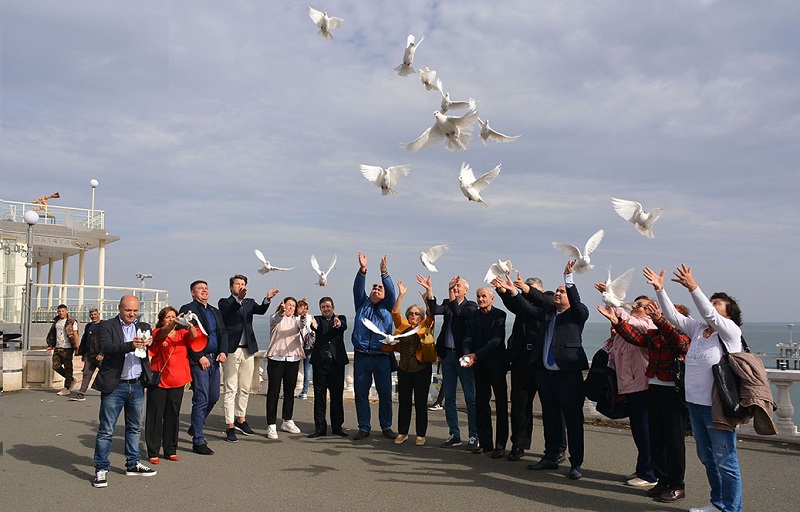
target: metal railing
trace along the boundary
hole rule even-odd
[[[0,200],[0,220],[8,220],[23,223],[23,216],[26,211],[36,211],[40,217],[39,223],[50,225],[64,226],[73,229],[104,229],[104,216],[105,212],[101,210],[76,208],[43,204],[38,204],[14,201]]]

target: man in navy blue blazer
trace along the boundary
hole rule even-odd
[[[251,386],[254,380],[254,355],[259,349],[253,326],[253,315],[265,315],[270,305],[270,301],[280,291],[273,286],[259,305],[253,298],[246,298],[248,277],[237,273],[229,279],[230,296],[219,300],[218,305],[228,336],[228,347],[227,358],[223,364],[224,380],[224,395],[223,406],[226,425],[226,442],[237,442],[236,431],[248,436],[255,435],[245,419]]]

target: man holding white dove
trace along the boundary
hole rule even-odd
[[[107,487],[107,474],[110,468],[109,455],[111,451],[113,432],[122,409],[125,409],[125,456],[126,476],[154,476],[156,471],[140,463],[140,441],[144,395],[144,386],[141,380],[142,364],[149,364],[146,358],[137,357],[136,351],[144,350],[151,344],[150,325],[139,321],[139,301],[134,295],[125,295],[119,300],[119,313],[116,317],[103,321],[97,329],[97,340],[104,357],[92,388],[101,392],[98,429],[94,454],[95,473],[93,487]]]

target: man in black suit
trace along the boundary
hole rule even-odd
[[[246,412],[255,368],[253,355],[259,350],[253,327],[253,315],[265,315],[269,307],[271,299],[280,291],[273,286],[259,305],[254,299],[246,298],[248,281],[246,276],[238,274],[229,278],[230,297],[218,300],[218,306],[228,335],[228,352],[223,366],[225,391],[223,405],[226,424],[226,441],[237,442],[236,431],[250,437],[255,434],[246,421]]]
[[[137,331],[150,331],[150,325],[137,320],[139,313],[139,301],[134,295],[125,295],[120,299],[118,316],[100,323],[97,329],[97,340],[104,357],[92,387],[101,392],[99,422],[94,454],[95,478],[92,483],[94,487],[107,487],[107,474],[110,468],[109,456],[111,449],[114,429],[123,407],[125,411],[125,440],[126,476],[153,476],[157,472],[140,463],[139,447],[141,431],[142,409],[144,398],[144,388],[140,378],[143,364],[149,364],[147,358],[136,357],[135,349],[146,349],[152,338],[138,335]]]
[[[203,350],[195,352],[190,349],[189,358],[193,390],[190,434],[193,438],[193,452],[203,455],[211,455],[215,453],[208,447],[204,434],[204,423],[219,398],[220,390],[220,380],[219,363],[224,363],[227,358],[228,344],[227,332],[219,310],[208,304],[209,292],[207,284],[204,280],[197,280],[189,285],[193,301],[180,307],[180,313],[194,312],[203,330],[207,335],[208,341]]]
[[[562,413],[566,424],[571,467],[569,477],[575,480],[582,478],[581,467],[584,456],[582,370],[588,369],[588,361],[582,346],[582,330],[589,316],[588,308],[580,302],[580,297],[572,278],[572,270],[575,260],[570,260],[564,270],[565,285],[559,286],[554,295],[552,306],[537,307],[524,300],[508,277],[495,279],[493,283],[496,287],[506,289],[511,295],[507,304],[510,310],[516,314],[539,319],[542,327],[533,347],[531,360],[535,369],[542,409],[545,441],[545,456],[536,464],[529,465],[528,470],[558,469],[559,446],[561,441],[560,417]]]
[[[480,446],[472,449],[472,453],[478,454],[490,451],[494,447],[491,453],[492,458],[504,457],[509,428],[508,417],[508,391],[506,379],[507,365],[505,357],[505,327],[506,313],[492,306],[494,298],[493,289],[487,286],[479,288],[476,293],[477,311],[472,312],[466,319],[466,327],[462,350],[466,359],[464,366],[473,370],[475,377],[475,402],[479,440]],[[491,399],[493,393],[495,400],[496,428],[496,438],[493,443]]]
[[[314,345],[311,352],[311,363],[313,368],[314,404],[314,417],[315,429],[313,433],[309,434],[307,438],[314,438],[326,435],[327,431],[326,412],[326,395],[329,390],[331,399],[330,410],[331,428],[334,435],[344,437],[348,435],[342,428],[344,421],[343,394],[345,375],[345,366],[350,362],[344,345],[343,336],[347,326],[346,317],[342,315],[335,315],[333,299],[329,297],[322,297],[319,302],[321,316],[315,316],[312,326],[316,333]]]

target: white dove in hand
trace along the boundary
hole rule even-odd
[[[503,261],[499,260],[490,266],[484,279],[485,283],[491,283],[492,280],[498,277],[504,276],[509,274],[513,271],[515,271],[510,260]]]
[[[417,43],[414,34],[409,34],[407,38],[407,44],[404,52],[403,63],[395,68],[393,69],[401,76],[406,76],[415,73],[413,66],[412,66],[416,50],[424,39],[424,35]]]
[[[604,236],[604,230],[600,229],[589,238],[585,245],[583,252],[575,246],[564,242],[556,241],[552,243],[553,247],[559,250],[570,258],[576,260],[573,270],[574,273],[582,273],[594,268],[594,265],[591,263],[590,254],[595,251]]]
[[[309,15],[312,20],[319,28],[318,34],[323,37],[329,40],[333,37],[330,31],[331,31],[337,28],[343,23],[343,19],[336,17],[329,17],[327,13],[319,11],[309,6]]]
[[[425,87],[427,91],[438,90],[442,82],[436,78],[437,72],[426,67],[419,71],[420,78],[422,83]]]
[[[362,318],[362,323],[371,331],[383,337],[380,341],[385,344],[393,345],[399,343],[400,339],[404,337],[410,336],[418,332],[421,327],[421,324],[408,331],[397,335],[392,335],[382,332],[373,322],[366,318]]]
[[[361,164],[360,169],[363,176],[369,181],[373,183],[382,190],[382,195],[392,195],[397,193],[394,187],[400,179],[406,177],[409,173],[410,169],[410,165],[406,165],[391,166],[385,169],[381,167],[371,165]]]
[[[136,337],[140,338],[144,341],[150,340],[151,336],[151,331],[149,330],[142,331],[142,330],[137,328]],[[147,349],[139,347],[140,348],[135,348],[134,353],[136,357],[143,358],[141,359],[147,358]]]
[[[179,322],[182,319],[188,324],[186,325],[187,329],[190,325],[194,325],[196,327],[206,336],[208,335],[198,317],[193,311],[189,310],[182,317],[176,318],[176,322],[182,325],[184,324]]]
[[[471,100],[469,109],[463,116],[448,116],[438,111],[433,112],[435,123],[413,141],[402,145],[407,151],[419,151],[433,146],[445,139],[445,149],[452,151],[466,150],[469,145],[472,134],[472,125],[477,121],[477,112],[475,102]]]
[[[653,208],[650,212],[645,211],[643,207],[639,202],[614,198],[612,196],[612,204],[616,212],[624,219],[634,224],[637,230],[643,235],[649,238],[654,238],[654,234],[652,230],[652,226],[658,219],[663,212],[663,208]]]
[[[478,117],[478,122],[481,126],[480,137],[484,145],[488,147],[487,139],[490,139],[496,142],[511,142],[519,139],[522,135],[509,136],[496,131],[491,128],[489,124],[489,120],[482,120]]]
[[[337,261],[337,257],[338,256],[334,255],[333,260],[329,267],[327,271],[322,271],[315,256],[313,253],[310,260],[312,267],[319,277],[317,284],[321,287],[327,287],[327,279],[329,274],[333,269]]]
[[[271,271],[288,271],[293,269],[295,267],[288,268],[276,267],[271,265],[269,261],[266,260],[263,254],[259,249],[255,249],[255,254],[260,261],[262,262],[263,266],[257,271],[261,274],[265,274]]]
[[[430,248],[426,251],[420,252],[420,260],[425,267],[431,272],[438,272],[437,268],[433,264],[439,257],[449,249],[447,245],[437,245]]]
[[[605,284],[605,290],[602,294],[602,300],[607,306],[622,307],[630,310],[630,304],[624,302],[625,295],[631,283],[634,272],[634,267],[628,270],[613,280],[611,278],[611,269],[609,266],[607,280]]]
[[[501,163],[494,168],[476,179],[472,169],[468,164],[462,163],[460,174],[458,179],[461,190],[465,197],[470,201],[474,201],[487,207],[489,206],[481,197],[480,192],[493,182],[495,178],[499,175],[501,168]]]

